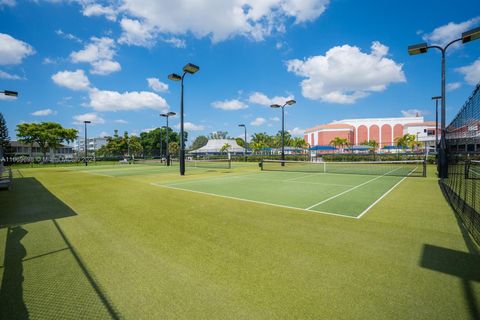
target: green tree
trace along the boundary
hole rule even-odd
[[[226,131],[216,131],[218,132],[214,132],[210,133],[210,139],[227,139],[228,137],[228,132]]]
[[[17,125],[17,135],[20,141],[30,144],[37,143],[42,151],[45,160],[47,152],[50,148],[54,150],[60,146],[64,142],[71,142],[76,139],[78,132],[76,129],[71,129],[63,128],[59,123],[49,122],[43,122],[39,123],[25,123]]]
[[[231,145],[227,143],[226,143],[221,147],[220,152],[221,153],[228,152],[228,151],[231,147]]]
[[[330,145],[334,146],[334,147],[342,149],[344,146],[348,146],[348,140],[345,138],[336,137],[330,141]]]
[[[243,148],[245,147],[245,143],[244,139],[240,138],[236,138],[235,140],[237,144],[238,145]]]
[[[379,143],[375,140],[366,140],[361,144],[364,145],[368,146],[373,147],[373,151],[379,148]]]
[[[252,135],[251,143],[256,143],[254,144],[258,147],[261,146],[260,148],[274,147],[274,138],[266,133],[265,132],[263,133],[256,133]],[[253,146],[252,149],[254,149]]]
[[[143,151],[143,148],[140,141],[140,138],[136,136],[130,136],[128,139],[129,148],[130,153],[133,157],[142,155]]]
[[[269,146],[271,147],[280,148],[282,144],[282,131],[280,130],[273,138],[273,144]],[[290,133],[287,131],[285,131],[284,134],[284,145],[287,146],[291,146],[292,141],[292,137]]]
[[[197,137],[196,137],[191,146],[192,151],[193,150],[196,150],[204,146],[208,143],[208,137],[201,135]]]
[[[409,148],[413,150],[414,148],[419,146],[420,144],[417,140],[416,136],[412,134],[408,134],[408,133],[403,136],[395,139],[397,146],[404,148]]]
[[[179,142],[173,141],[174,142],[169,142],[169,152],[172,157],[178,156],[180,148]]]
[[[298,148],[307,149],[308,147],[308,145],[304,139],[305,138],[298,137],[294,137],[291,141],[291,146]]]
[[[4,156],[10,145],[10,138],[9,138],[7,125],[2,113],[0,113],[0,165],[2,164],[2,160]]]

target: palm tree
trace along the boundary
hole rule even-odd
[[[421,145],[420,144],[416,139],[416,136],[412,134],[408,134],[408,133],[403,136],[395,139],[397,146],[404,148],[409,148],[412,150],[417,146]]]
[[[229,148],[231,148],[231,145],[227,143],[226,143],[221,147],[220,151],[221,153],[226,152],[228,152]]]
[[[333,147],[343,149],[344,146],[348,146],[348,140],[345,138],[336,137],[330,141],[330,145],[335,146]]]

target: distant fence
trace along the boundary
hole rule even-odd
[[[448,161],[448,177],[441,182],[444,191],[450,203],[455,210],[465,226],[476,241],[480,244],[480,83],[479,83],[468,100],[465,103],[448,127],[446,136]]]

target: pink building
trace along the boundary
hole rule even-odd
[[[435,122],[425,122],[423,117],[385,118],[351,119],[336,121],[329,124],[316,126],[305,131],[304,138],[307,143],[311,146],[325,146],[330,145],[330,141],[336,137],[346,138],[351,145],[359,145],[368,140],[374,140],[379,143],[380,147],[395,145],[395,140],[407,133],[417,135],[419,141],[430,142],[435,142]]]

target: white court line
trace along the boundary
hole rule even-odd
[[[229,199],[259,204],[271,206],[284,208],[296,210],[305,213],[319,213],[323,214],[336,216],[345,218],[356,219],[356,217],[339,214],[312,210],[308,210],[301,208],[288,206],[259,201],[240,198],[229,196],[227,196],[199,191],[187,189],[172,187],[171,186],[154,183],[152,181],[151,185],[164,188],[189,192],[205,195],[212,196]]]
[[[197,179],[191,179],[184,181],[183,181],[176,183],[170,183],[172,184],[167,183],[169,187],[170,186],[181,185],[190,183],[195,182],[205,182],[219,180],[229,178],[233,178],[246,176],[255,175],[259,173],[250,173],[248,174],[244,174],[232,175],[216,177],[212,178],[208,178],[202,177],[202,176]]]
[[[369,180],[359,185],[355,186],[340,193],[324,200],[320,201],[320,202],[309,207],[304,210],[309,210],[317,206],[327,202],[336,198],[340,196],[356,189],[369,183],[385,176],[397,170],[399,170],[399,168],[394,169],[382,175]]]
[[[391,188],[374,202],[359,215],[358,214],[357,219],[359,219],[365,214],[374,206],[380,201],[387,195],[392,191],[402,182],[416,170],[418,168],[415,168],[402,179],[398,182]]]
[[[340,184],[337,184],[316,182],[312,182],[298,181],[291,179],[274,179],[268,178],[268,181],[288,182],[304,184],[315,185],[327,185],[334,186],[347,187],[351,187],[355,185]],[[255,178],[251,178],[247,177],[247,179],[257,179]]]

